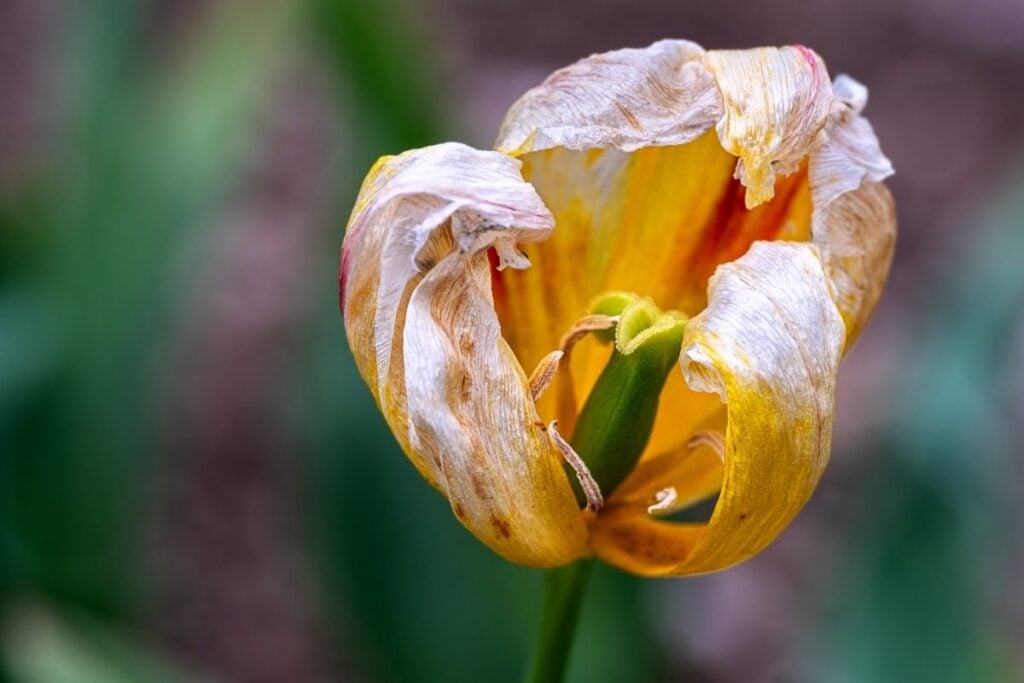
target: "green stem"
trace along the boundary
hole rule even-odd
[[[526,679],[526,683],[562,683],[571,652],[576,627],[587,583],[594,563],[593,559],[583,559],[569,565],[549,570],[545,576],[544,606]]]

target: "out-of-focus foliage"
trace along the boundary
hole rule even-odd
[[[172,278],[172,265],[213,201],[229,186],[247,130],[247,115],[264,80],[281,58],[292,10],[287,3],[267,3],[258,11],[225,11],[190,38],[188,57],[170,65],[159,61],[142,28],[149,4],[112,2],[69,4],[65,18],[69,39],[59,67],[66,82],[65,139],[52,166],[0,209],[0,585],[0,601],[23,594],[40,594],[125,620],[136,616],[150,570],[141,545],[149,506],[147,476],[157,449],[152,440],[158,358],[179,283]]]
[[[177,457],[165,442],[164,368],[193,273],[188,257],[206,238],[212,215],[239,183],[267,94],[289,60],[310,60],[331,82],[340,148],[322,151],[333,159],[329,209],[315,238],[316,266],[304,274],[315,299],[297,356],[303,361],[290,421],[302,447],[285,455],[301,463],[304,485],[296,500],[309,531],[298,543],[314,568],[325,620],[318,635],[338,657],[332,679],[399,681],[515,680],[519,677],[539,608],[540,574],[504,563],[459,528],[442,497],[429,490],[400,453],[346,351],[335,286],[341,231],[360,179],[376,156],[459,136],[432,37],[421,29],[430,13],[410,2],[330,0],[213,3],[175,43],[162,45],[152,19],[159,2],[66,2],[66,45],[54,48],[62,84],[61,136],[52,162],[13,195],[0,195],[0,680],[37,683],[184,679],[159,659],[174,661],[178,653],[153,634],[155,578],[152,543],[162,543],[153,498],[160,458]],[[982,217],[962,217],[967,253],[934,278],[929,309],[911,312],[917,326],[901,367],[913,369],[883,399],[894,407],[882,436],[849,447],[870,451],[866,521],[855,537],[843,539],[844,563],[830,578],[820,620],[792,638],[804,643],[807,681],[1013,681],[1014,646],[999,610],[1019,546],[1020,446],[1006,401],[1016,379],[1003,373],[1022,341],[1024,210],[1020,181]],[[684,656],[656,636],[666,583],[637,581],[600,566],[592,580],[570,669],[572,681],[674,680]]]
[[[129,641],[103,624],[87,617],[62,618],[38,605],[21,605],[9,611],[3,630],[2,653],[12,679],[21,683],[157,683],[181,683],[188,679],[151,655],[142,643]]]

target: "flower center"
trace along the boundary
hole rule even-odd
[[[571,441],[573,447],[582,459],[604,495],[609,495],[631,472],[648,443],[655,420],[661,393],[669,374],[678,361],[687,317],[675,311],[663,312],[650,299],[623,292],[610,292],[597,297],[590,305],[590,314],[617,317],[615,328],[594,332],[599,340],[615,343],[612,355],[596,382],[579,414]],[[570,477],[579,500],[585,501],[582,488],[574,478]]]

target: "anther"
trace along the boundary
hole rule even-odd
[[[531,375],[528,381],[529,389],[531,397],[534,402],[538,401],[541,396],[554,380],[565,352],[559,350],[555,350],[543,357]]]

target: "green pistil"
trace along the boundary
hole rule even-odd
[[[686,317],[676,312],[663,312],[649,299],[622,292],[612,292],[594,299],[589,312],[620,317],[614,331],[614,349],[610,360],[595,384],[579,416],[572,440],[573,447],[585,462],[606,498],[631,472],[648,443],[657,412],[660,396],[669,375],[679,358]],[[574,477],[570,477],[581,504],[586,500]],[[612,330],[603,335],[604,340],[611,341]]]

